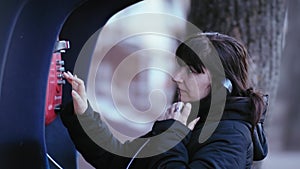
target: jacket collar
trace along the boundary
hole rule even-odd
[[[249,97],[227,97],[226,99],[225,106],[223,112],[219,112],[224,114],[222,114],[222,116],[221,120],[241,120],[251,123],[253,117],[251,113],[251,103]],[[206,121],[211,106],[216,105],[221,103],[211,103],[211,96],[208,96],[200,101],[200,104],[198,113],[198,117],[200,117],[200,124],[202,121],[202,123]],[[209,119],[213,121],[213,117]],[[220,120],[219,118],[216,118],[216,120]]]

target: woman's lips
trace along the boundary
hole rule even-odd
[[[186,91],[178,87],[180,93],[181,92],[186,92]]]

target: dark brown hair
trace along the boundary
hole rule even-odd
[[[206,68],[214,72],[212,76],[217,77],[223,73],[220,72],[225,72],[225,77],[231,81],[233,87],[232,92],[228,95],[238,97],[249,97],[251,104],[251,113],[253,117],[252,122],[253,126],[257,124],[264,109],[264,102],[262,96],[259,92],[255,92],[252,87],[249,86],[248,71],[248,64],[249,54],[245,46],[241,42],[234,38],[227,35],[222,34],[218,33],[212,33],[200,33],[187,39],[184,43],[181,43],[177,49],[176,54],[183,62],[189,66],[191,70],[197,73],[203,73],[203,68]],[[223,64],[220,66],[214,59],[212,55],[217,55],[221,62],[219,64]]]

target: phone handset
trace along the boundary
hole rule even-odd
[[[56,42],[52,56],[51,63],[48,76],[47,91],[46,96],[45,117],[45,125],[47,125],[51,123],[57,116],[57,112],[61,109],[62,97],[62,85],[65,84],[65,80],[63,78],[63,73],[65,70],[64,66],[64,62],[61,57],[61,53],[64,53],[68,48],[69,50],[70,46],[69,41],[61,40]]]

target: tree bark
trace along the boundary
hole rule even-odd
[[[231,0],[227,1],[221,0],[191,0],[191,7],[188,19],[192,23],[199,27],[203,31],[215,31],[233,36],[242,41],[248,48],[251,58],[250,76],[250,80],[254,87],[271,96],[271,101],[275,98],[279,76],[279,70],[282,52],[283,50],[284,30],[284,23],[286,12],[286,0],[269,0],[271,1],[263,0]]]
[[[280,81],[281,82],[278,91],[278,95],[280,95],[277,100],[284,105],[283,112],[278,112],[284,114],[285,118],[279,118],[284,120],[284,127],[282,127],[284,130],[282,135],[283,143],[283,149],[290,151],[299,151],[300,149],[299,143],[300,137],[299,133],[300,123],[299,124],[300,116],[300,107],[299,103],[300,97],[299,93],[300,79],[300,69],[299,62],[300,64],[299,49],[300,36],[299,32],[300,20],[300,0],[290,1],[289,2],[288,6],[289,10],[288,18],[289,22],[289,28],[287,32],[287,39],[288,39],[284,53],[285,58],[282,61],[282,71]]]
[[[230,35],[242,41],[246,45],[251,56],[249,74],[251,85],[262,92],[267,94],[271,97],[269,101],[271,105],[275,100],[279,79],[281,58],[283,50],[285,38],[284,28],[287,9],[287,0],[191,0],[191,6],[188,18],[189,21],[205,32],[210,31],[218,32]],[[255,162],[253,168],[258,169],[262,167],[262,162]]]

